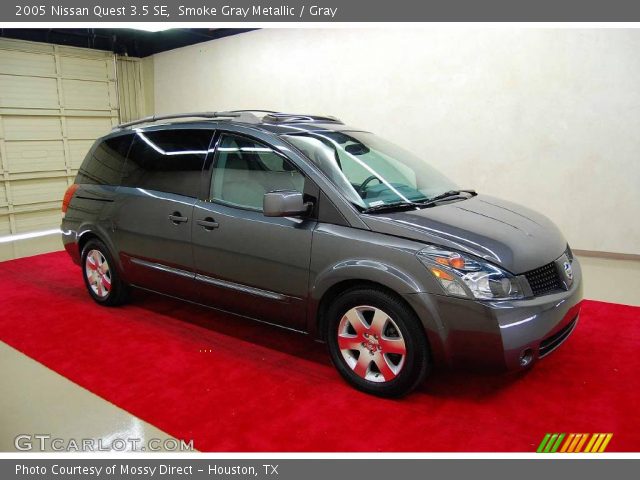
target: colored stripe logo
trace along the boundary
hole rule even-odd
[[[562,433],[547,433],[542,440],[536,451],[538,453],[603,453],[606,449],[613,436],[613,433],[572,433],[568,434]]]

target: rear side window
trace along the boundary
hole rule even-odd
[[[122,186],[140,188],[193,197],[197,197],[200,189],[201,171],[209,149],[213,131],[200,129],[177,129],[147,132],[137,131],[126,162],[122,178]]]
[[[75,183],[86,184],[111,185],[118,186],[123,168],[131,142],[132,135],[127,134],[109,138],[96,145],[88,154],[80,168]]]

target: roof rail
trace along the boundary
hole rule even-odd
[[[342,123],[340,120],[333,116],[314,115],[287,113],[270,110],[258,109],[243,109],[241,110],[233,110],[228,113],[239,113],[243,114],[262,113],[266,114],[262,120],[267,123],[288,123],[303,122],[322,121],[336,123]]]
[[[238,112],[223,111],[218,112],[200,112],[182,113],[159,115],[153,115],[136,120],[119,124],[112,129],[115,130],[124,128],[145,123],[152,123],[161,120],[184,118],[207,118],[211,119],[216,118],[231,118],[240,117],[243,112],[237,111]]]
[[[227,112],[236,113],[260,113],[275,114],[279,113],[279,112],[271,110],[257,109],[242,109],[238,110],[231,110]]]
[[[320,121],[325,122],[338,123],[342,124],[343,122],[333,116],[310,115],[302,114],[294,114],[275,112],[270,112],[264,117],[263,121],[269,123],[298,123]]]
[[[149,116],[136,120],[119,124],[112,129],[117,130],[137,125],[156,122],[155,121],[185,118],[203,118],[207,119],[226,118],[235,118],[254,123],[262,121],[266,123],[280,124],[281,123],[298,123],[319,121],[324,122],[338,123],[343,124],[340,120],[332,116],[328,116],[297,114],[292,114],[266,110],[245,109],[247,110],[220,111],[214,112],[192,112]],[[255,113],[262,113],[266,114],[261,120]]]

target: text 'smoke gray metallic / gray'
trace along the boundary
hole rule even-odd
[[[360,390],[383,396],[402,396],[422,382],[432,365],[454,366],[469,364],[516,369],[526,368],[556,349],[571,333],[577,324],[582,294],[581,270],[561,232],[546,217],[516,204],[460,188],[420,158],[370,133],[347,126],[335,118],[263,111],[192,113],[149,118],[119,126],[92,146],[63,202],[62,236],[66,250],[81,267],[88,292],[99,305],[114,306],[124,303],[131,287],[145,289],[307,333],[327,342],[333,363],[344,378]]]

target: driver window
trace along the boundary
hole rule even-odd
[[[295,190],[303,193],[304,187],[304,176],[285,158],[266,145],[247,138],[229,134],[224,134],[221,139],[216,154],[212,171],[213,179],[211,184],[210,199],[234,206],[262,211],[263,205],[263,197],[265,193],[278,190]]]

